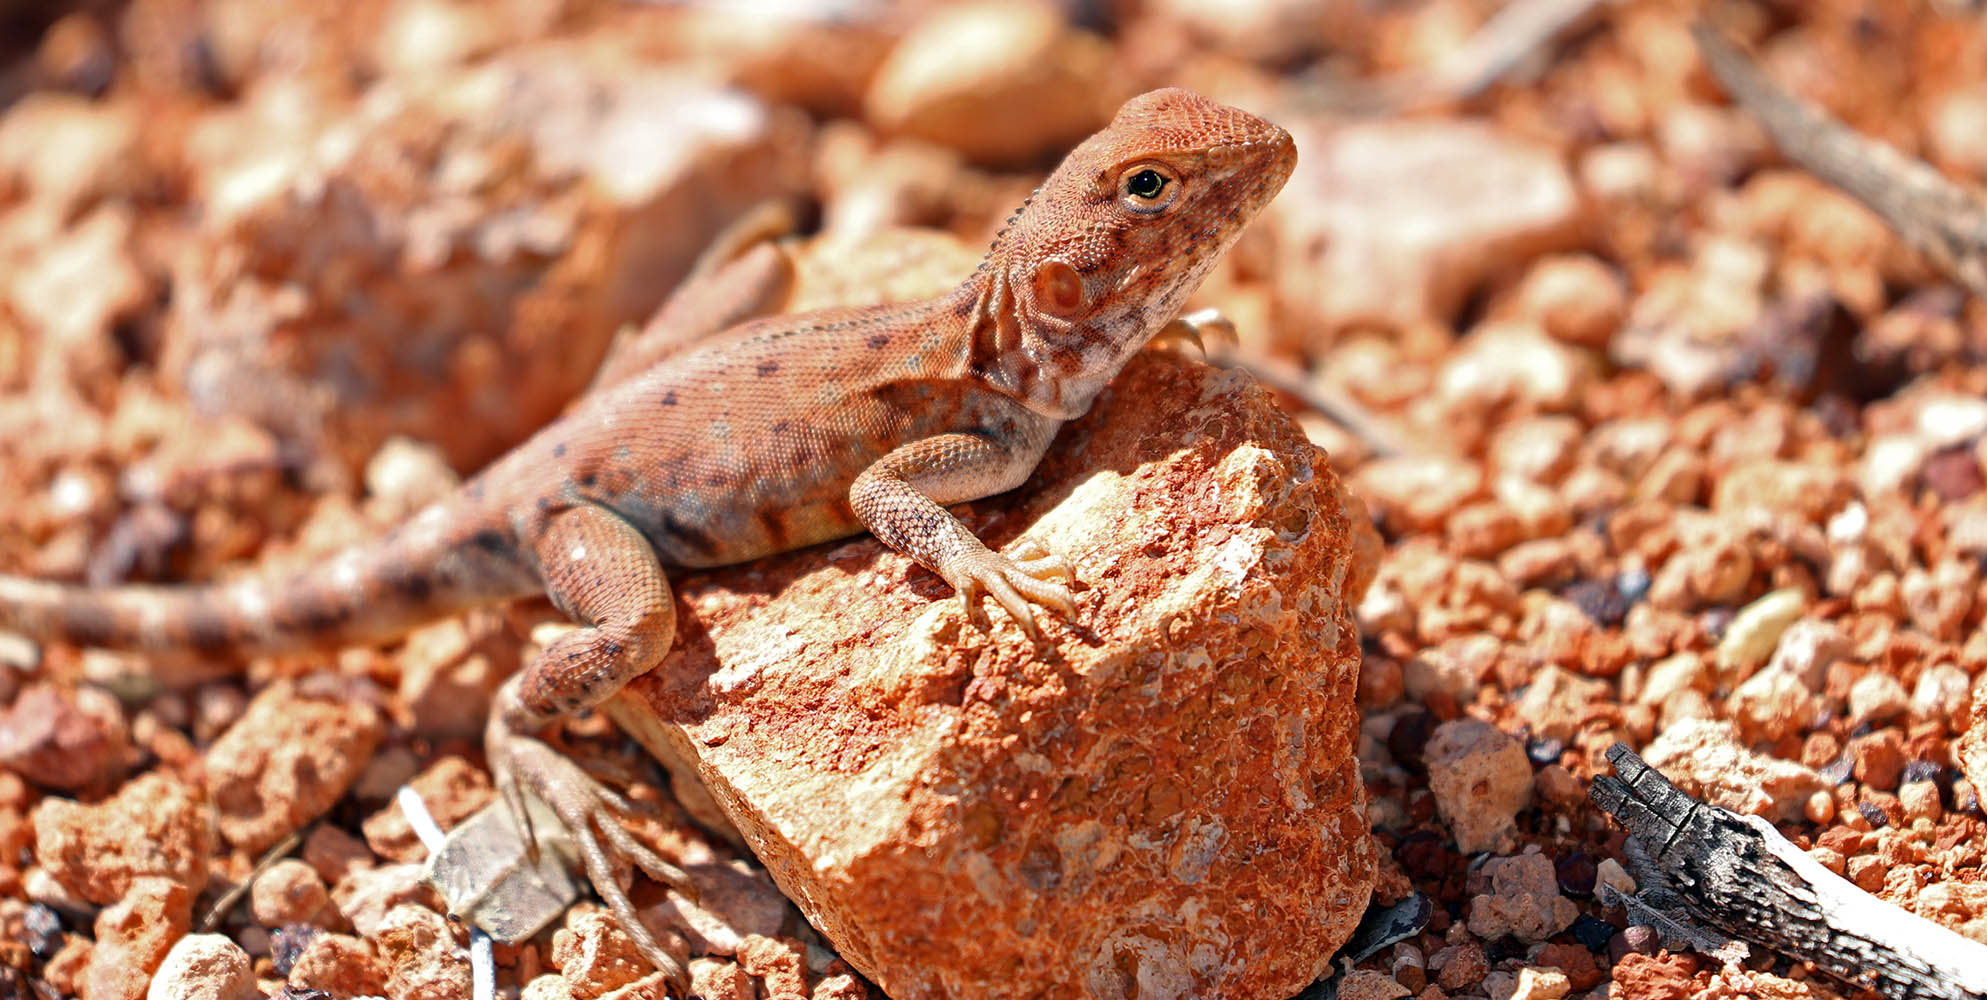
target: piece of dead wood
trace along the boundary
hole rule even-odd
[[[1490,17],[1473,35],[1432,66],[1365,80],[1335,82],[1324,85],[1312,96],[1327,110],[1367,116],[1399,115],[1436,104],[1473,98],[1539,55],[1553,41],[1586,22],[1602,0],[1512,0]]]
[[[1727,92],[1760,123],[1783,154],[1794,163],[1865,205],[1938,269],[1980,297],[1987,300],[1987,200],[1951,181],[1930,165],[1858,133],[1834,117],[1772,84],[1754,62],[1715,27],[1699,20],[1691,29],[1704,61]]]
[[[1589,797],[1625,827],[1640,846],[1641,863],[1631,865],[1641,887],[1636,894],[1674,919],[1696,922],[1807,963],[1853,986],[1870,989],[1893,1000],[1980,1000],[1987,995],[1987,947],[1940,925],[1885,902],[1829,871],[1760,817],[1742,815],[1689,797],[1624,745],[1616,744],[1606,753],[1617,774],[1595,778]]]

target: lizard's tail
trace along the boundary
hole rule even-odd
[[[442,530],[417,538],[418,519],[381,540],[289,574],[254,574],[235,581],[187,586],[125,586],[97,588],[0,575],[0,630],[16,632],[37,640],[152,653],[254,654],[336,646],[393,637],[449,612],[533,591],[529,572],[517,564],[504,537],[496,531]]]

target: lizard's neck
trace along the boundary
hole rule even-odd
[[[946,302],[965,325],[967,374],[994,391],[1010,396],[1031,410],[1056,420],[1071,420],[1085,413],[1100,390],[1171,316],[1165,305],[1125,310],[1114,296],[1081,317],[1064,319],[1037,307],[1027,268],[993,254]]]

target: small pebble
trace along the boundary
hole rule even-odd
[[[1399,765],[1413,773],[1424,771],[1423,750],[1428,740],[1439,724],[1439,720],[1431,713],[1423,709],[1414,709],[1397,716],[1386,741],[1389,754]]]
[[[1565,744],[1558,740],[1534,738],[1527,741],[1526,748],[1527,756],[1534,764],[1542,767],[1557,763],[1565,751]]]
[[[1597,625],[1608,628],[1619,627],[1626,616],[1631,603],[1617,588],[1596,580],[1581,580],[1567,587],[1562,595],[1577,607]]]
[[[278,861],[258,875],[252,884],[250,896],[250,912],[256,921],[265,926],[279,926],[302,922],[310,922],[326,909],[329,899],[328,889],[320,875],[301,859],[287,858]]]
[[[274,967],[278,974],[288,976],[296,961],[319,935],[323,933],[323,929],[307,923],[291,923],[278,928],[270,935],[270,956]]]
[[[146,994],[147,1000],[260,1000],[249,956],[235,942],[220,934],[193,934],[180,938],[173,946],[152,978]]]
[[[1626,870],[1620,862],[1611,857],[1604,857],[1597,866],[1597,885],[1604,885],[1616,892],[1625,895],[1632,895],[1638,891],[1639,887],[1636,881]]]
[[[52,907],[39,903],[30,903],[22,914],[22,941],[33,955],[45,961],[53,957],[62,945],[66,928],[60,915]]]
[[[1869,802],[1858,803],[1858,811],[1872,829],[1881,829],[1890,825],[1889,818],[1882,809]]]
[[[1594,858],[1584,851],[1575,850],[1557,858],[1554,864],[1555,875],[1560,889],[1568,895],[1583,898],[1590,896],[1594,891],[1598,877],[1598,867]]]
[[[1660,936],[1655,928],[1645,925],[1632,925],[1623,931],[1622,936],[1631,951],[1644,954],[1652,954],[1660,945]]]
[[[1881,672],[1871,672],[1856,682],[1848,693],[1851,718],[1858,724],[1882,725],[1904,714],[1910,706],[1910,698],[1903,686],[1893,675]]]
[[[1735,613],[1719,641],[1717,655],[1720,675],[1741,678],[1749,675],[1769,660],[1782,635],[1805,612],[1806,598],[1799,589],[1783,588],[1763,596]]]
[[[1518,742],[1501,730],[1471,716],[1441,724],[1425,746],[1430,788],[1436,799],[1437,810],[1455,838],[1458,849],[1467,854],[1488,850],[1509,851],[1515,839],[1517,813],[1531,803],[1534,790],[1534,773]]]
[[[1899,787],[1898,797],[1907,821],[1923,820],[1934,823],[1940,819],[1943,810],[1940,793],[1936,784],[1930,781],[1907,782]]]

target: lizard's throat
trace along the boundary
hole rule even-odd
[[[1022,286],[1003,268],[987,268],[962,293],[971,298],[968,368],[972,376],[993,391],[1011,397],[1033,411],[1060,421],[1080,417],[1119,369],[1176,314],[1183,295],[1172,289],[1142,301],[1114,296],[1087,315],[1074,319],[1059,318],[1034,308]]]

